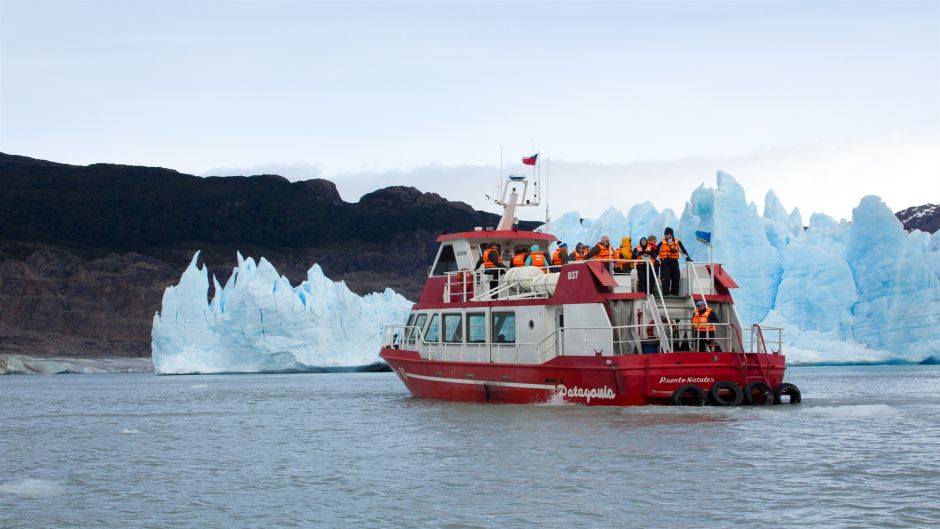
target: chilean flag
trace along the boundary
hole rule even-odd
[[[538,156],[538,152],[530,157],[526,157],[522,158],[522,163],[526,165],[532,166],[536,165]]]

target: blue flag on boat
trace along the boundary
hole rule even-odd
[[[710,245],[711,233],[702,231],[696,231],[695,234],[697,240],[707,245]]]

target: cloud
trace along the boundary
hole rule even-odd
[[[314,179],[315,178],[322,178],[322,172],[319,166],[305,162],[269,162],[256,165],[237,167],[239,166],[227,166],[215,167],[201,173],[201,176],[241,176],[265,174],[274,174],[283,176],[293,181]]]
[[[611,205],[625,211],[638,202],[651,201],[658,209],[671,208],[679,215],[692,191],[700,185],[714,186],[716,170],[728,171],[741,183],[762,212],[765,193],[772,188],[787,208],[799,207],[805,220],[813,211],[850,219],[852,210],[864,195],[879,194],[894,211],[928,202],[940,202],[940,186],[935,178],[940,172],[940,145],[935,135],[897,135],[872,138],[838,139],[770,149],[734,156],[696,156],[676,159],[644,160],[615,164],[588,161],[550,160],[545,152],[540,174],[548,196],[551,216],[555,218],[565,211],[578,210],[584,217],[595,217]],[[499,209],[484,197],[495,193],[500,171],[498,167],[483,165],[430,165],[414,168],[324,173],[317,165],[301,162],[264,164],[243,168],[221,168],[210,170],[207,175],[278,173],[290,179],[325,178],[334,181],[345,200],[356,201],[364,194],[390,185],[406,185],[468,203],[478,209],[495,211]],[[520,219],[544,220],[544,207],[520,210]],[[505,173],[531,174],[531,169],[515,162],[505,166]]]

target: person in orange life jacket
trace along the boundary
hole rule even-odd
[[[659,245],[657,255],[660,261],[660,278],[664,295],[678,296],[679,292],[680,273],[678,260],[681,254],[685,255],[687,261],[692,261],[680,240],[674,238],[673,231],[671,227],[666,227],[664,231],[664,239]]]
[[[498,279],[500,274],[504,272],[506,268],[502,261],[500,247],[497,243],[491,243],[485,246],[484,250],[473,269],[477,270],[484,266],[484,273],[490,277],[489,285],[491,290],[498,286]]]
[[[629,260],[633,259],[632,253],[633,253],[632,241],[630,236],[626,236],[622,238],[620,247],[613,253],[613,258],[617,260]],[[633,263],[619,262],[615,266],[615,270],[620,273],[629,273],[629,271],[633,269]]]
[[[716,334],[716,328],[714,324],[720,323],[717,314],[710,308],[706,308],[706,303],[702,300],[696,301],[696,309],[691,320],[696,351],[705,351],[707,347],[711,347],[711,351],[721,352],[721,348],[715,340]]]
[[[657,259],[659,247],[657,243],[657,237],[651,234],[647,237],[648,243],[652,248],[653,255],[652,268],[649,272],[650,280],[649,286],[651,293],[658,294],[657,280],[653,276],[658,277],[660,272],[660,261]]]
[[[512,268],[518,267],[525,266],[525,262],[527,257],[528,257],[528,253],[524,247],[517,247],[511,263]]]
[[[576,246],[572,256],[574,260],[579,261],[583,260],[588,251],[588,247],[579,241]]]
[[[613,254],[610,244],[609,237],[605,236],[602,236],[600,241],[584,256],[584,260],[599,259],[608,260],[612,258]]]
[[[568,263],[569,259],[568,250],[568,245],[562,241],[552,255],[551,263],[553,267],[560,267]]]
[[[525,266],[535,266],[541,268],[546,273],[548,266],[552,259],[546,254],[541,252],[539,245],[532,245],[530,251],[524,262]]]
[[[633,250],[632,258],[643,262],[636,264],[638,286],[637,290],[645,293],[649,292],[649,282],[656,283],[652,277],[656,251],[656,246],[648,243],[648,238],[642,237],[637,245]]]

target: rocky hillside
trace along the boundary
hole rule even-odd
[[[478,226],[494,226],[499,217],[410,187],[388,187],[363,196],[358,203],[343,202],[333,183],[322,179],[295,182],[273,175],[203,178],[160,168],[105,164],[82,166],[67,165],[0,153],[0,299],[0,354],[148,356],[152,315],[159,308],[164,287],[175,282],[196,250],[203,250],[204,261],[223,283],[231,272],[236,249],[246,255],[265,256],[295,283],[303,280],[307,268],[317,261],[332,279],[342,279],[359,294],[391,287],[409,298],[416,298],[436,249],[435,238],[441,231],[459,231]]]
[[[911,231],[916,229],[924,232],[933,233],[940,229],[940,205],[932,204],[924,204],[926,205],[911,207],[900,211],[895,214],[902,223],[906,230]]]

